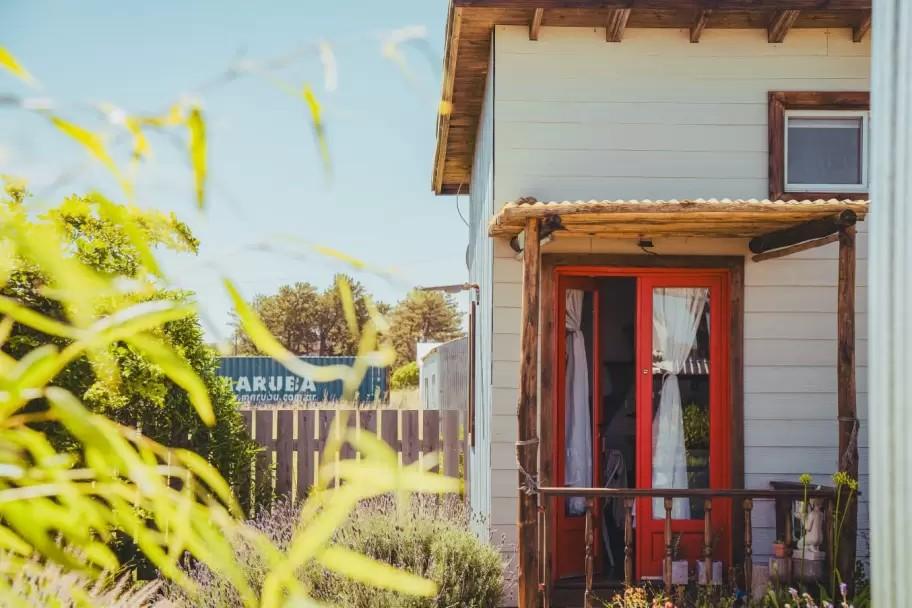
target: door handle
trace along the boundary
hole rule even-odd
[[[643,368],[641,373],[644,375],[647,375],[649,372],[648,368]]]

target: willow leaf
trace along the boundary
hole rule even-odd
[[[197,107],[192,107],[186,120],[189,133],[189,150],[191,163],[193,171],[197,204],[200,209],[204,208],[205,194],[205,185],[207,173],[207,155],[206,126],[201,109]]]
[[[0,46],[0,66],[18,78],[27,83],[30,84],[34,83],[34,79],[32,76],[17,60],[6,48]]]
[[[312,88],[305,84],[301,92],[301,96],[308,107],[312,126],[324,167],[327,173],[331,173],[332,168],[328,144],[326,136],[322,113],[322,108]]]
[[[51,120],[55,127],[78,143],[93,157],[109,170],[116,178],[128,196],[132,196],[132,186],[122,173],[110,154],[101,136],[80,126],[56,116],[52,116]]]
[[[275,359],[288,370],[300,376],[306,376],[311,378],[316,382],[327,382],[347,378],[352,368],[345,365],[337,365],[319,366],[306,363],[282,346],[280,342],[276,339],[257,315],[244,300],[234,284],[228,278],[222,281],[229,294],[241,325],[249,338],[261,352]]]
[[[229,485],[214,467],[198,454],[189,450],[181,449],[176,449],[175,454],[185,467],[198,478],[235,514],[242,515],[242,510],[234,498]]]
[[[343,547],[331,546],[320,553],[317,559],[324,567],[358,582],[380,589],[386,589],[414,596],[431,597],[437,593],[437,586],[435,582],[400,569],[384,562],[379,561]]]
[[[0,313],[8,316],[23,325],[52,336],[67,338],[74,338],[78,336],[78,331],[74,328],[21,305],[11,298],[0,296]]]

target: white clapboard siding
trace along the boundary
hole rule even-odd
[[[528,27],[494,27],[494,210],[522,195],[543,200],[717,197],[767,198],[767,93],[772,90],[868,90],[870,43],[853,44],[849,30],[793,29],[783,44],[768,44],[765,30],[706,30],[699,44],[690,44],[687,31],[628,29],[621,44],[605,44],[603,28],[542,28],[538,42],[528,40]],[[835,316],[837,267],[835,245],[776,260],[753,264],[743,239],[659,239],[656,244],[660,254],[745,255],[745,484],[765,489],[771,480],[795,480],[800,473],[810,472],[823,483],[836,466]],[[490,518],[495,530],[505,531],[515,543],[516,494],[515,441],[522,266],[504,239],[496,239],[490,260],[494,310],[487,327],[491,370]],[[633,241],[563,237],[558,233],[545,252],[641,253]],[[867,237],[864,224],[859,226],[858,337],[861,350],[866,340]],[[758,506],[754,550],[758,561],[767,553],[774,534],[771,507]],[[859,415],[864,421],[867,409],[865,357],[859,356]],[[862,486],[867,486],[867,428],[862,424]],[[859,555],[866,556],[866,543],[859,543]]]
[[[475,444],[469,455],[469,498],[476,532],[482,537],[487,537],[491,510],[491,484],[490,449],[492,430],[492,335],[489,329],[492,325],[496,299],[493,288],[493,269],[492,264],[494,244],[487,235],[487,222],[493,212],[494,165],[493,142],[494,119],[492,69],[489,74],[476,143],[470,193],[470,239],[468,260],[470,281],[479,285],[479,298],[476,323],[477,336],[475,354]]]

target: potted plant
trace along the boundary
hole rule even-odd
[[[786,557],[786,545],[784,541],[778,538],[772,545],[773,553],[774,557],[781,559]]]
[[[680,545],[682,536],[681,533],[675,533],[672,538],[672,585],[687,585],[689,581],[689,575],[688,560],[680,560]]]

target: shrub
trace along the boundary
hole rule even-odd
[[[415,498],[401,511],[393,499],[383,498],[362,503],[347,523],[336,532],[334,542],[401,569],[434,580],[438,586],[438,596],[429,598],[409,596],[359,583],[316,566],[310,566],[298,575],[316,599],[348,608],[439,608],[447,607],[492,608],[498,605],[504,587],[502,558],[497,548],[482,542],[469,529],[469,518],[463,503],[453,496],[436,500],[429,498]],[[189,574],[202,589],[199,597],[193,599],[192,605],[210,607],[241,606],[240,600],[229,585],[204,568],[194,567]],[[292,536],[298,514],[287,502],[279,502],[251,522],[253,526],[268,534],[281,549]],[[255,589],[261,584],[267,568],[253,549],[240,542],[236,544],[239,559]],[[191,605],[191,600],[176,586],[170,585],[165,595],[179,605]]]
[[[417,363],[413,361],[399,367],[392,373],[391,380],[391,388],[395,390],[400,390],[414,388],[418,387],[419,381],[419,369]]]

